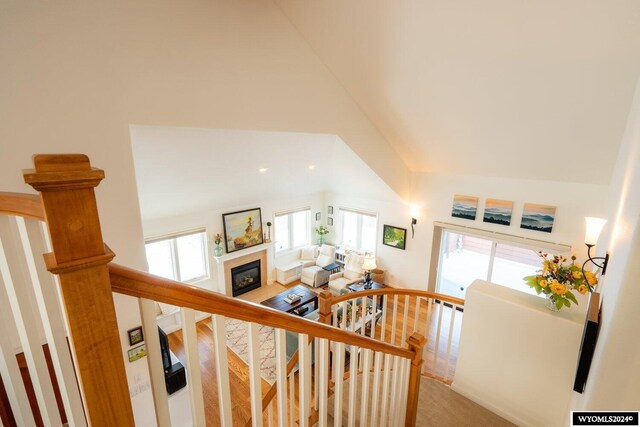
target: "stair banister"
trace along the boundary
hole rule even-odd
[[[110,425],[133,426],[134,422],[112,294],[107,265],[115,255],[103,244],[94,189],[104,177],[104,171],[90,167],[89,157],[82,155],[35,155],[34,160],[35,169],[22,171],[25,182],[41,193],[41,197],[53,252],[45,255],[45,261],[49,271],[58,275],[77,364],[78,377],[84,397],[86,411],[91,424],[97,426]]]

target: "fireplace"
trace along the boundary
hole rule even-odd
[[[232,294],[234,297],[248,292],[261,286],[261,262],[258,258],[258,260],[235,267],[231,269],[231,274]]]

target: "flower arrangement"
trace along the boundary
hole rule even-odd
[[[321,226],[315,228],[316,233],[321,236],[325,235],[329,233],[329,229],[325,226],[321,225]]]
[[[219,233],[217,233],[214,237],[214,243],[218,246],[220,245],[223,239],[222,235]]]
[[[575,263],[576,257],[574,254],[571,258],[571,262],[569,265],[567,257],[556,255],[549,255],[541,251],[537,254],[542,258],[542,268],[537,275],[524,277],[525,283],[536,290],[537,294],[544,293],[557,310],[561,309],[563,306],[570,307],[572,301],[576,306],[578,303],[573,291],[576,291],[583,295],[588,292],[592,292],[599,281],[593,272],[588,271],[583,274],[581,267]]]

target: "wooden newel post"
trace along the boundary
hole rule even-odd
[[[422,356],[423,352],[423,348],[427,341],[421,334],[414,332],[407,340],[409,350],[413,352],[414,356],[411,365],[408,389],[407,408],[405,422],[405,427],[414,427],[416,424],[417,409],[420,385],[421,373],[423,361]]]
[[[115,255],[103,244],[94,190],[104,177],[104,171],[91,167],[87,155],[34,155],[35,170],[23,170],[24,180],[41,194],[53,252],[45,255],[45,261],[49,272],[59,275],[59,279],[77,364],[76,368],[83,394],[89,423],[94,426],[134,426],[133,416],[107,265]]]
[[[326,324],[331,324],[332,319],[331,318],[331,310],[332,296],[331,292],[326,290],[322,290],[319,294],[319,322]]]

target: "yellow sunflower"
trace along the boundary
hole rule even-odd
[[[588,284],[592,286],[597,284],[598,282],[598,281],[596,277],[592,272],[588,271],[586,272],[585,273],[585,277],[588,283]]]
[[[574,271],[572,274],[574,279],[581,279],[582,277],[582,272],[578,271]]]
[[[563,284],[560,283],[556,281],[555,281],[550,284],[550,287],[552,291],[552,292],[559,295],[563,295],[567,293],[568,291],[567,287]]]
[[[577,290],[580,294],[584,295],[586,294],[588,290],[587,286],[583,284],[584,285],[580,285]]]
[[[547,281],[543,279],[539,282],[539,286],[543,287],[543,288],[547,287]]]

